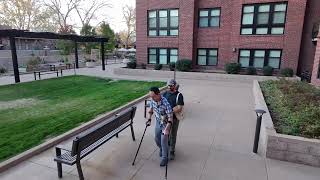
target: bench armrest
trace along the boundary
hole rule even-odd
[[[62,145],[58,145],[54,148],[56,148],[57,151],[57,149],[66,151],[71,152],[71,150],[67,149]]]

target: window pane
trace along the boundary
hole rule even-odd
[[[220,16],[220,10],[216,9],[217,10],[212,10],[211,12],[211,16]]]
[[[254,54],[255,57],[264,57],[265,55],[265,51],[263,50],[256,50]]]
[[[240,56],[243,57],[250,57],[250,51],[248,50],[241,50],[240,52]]]
[[[159,58],[159,64],[167,64],[167,56],[165,55],[160,55]]]
[[[152,64],[156,64],[156,60],[157,56],[155,55],[149,55],[149,63]]]
[[[257,28],[256,30],[256,34],[267,34],[268,32],[268,28]]]
[[[274,13],[273,24],[284,23],[285,23],[285,12],[276,12]]]
[[[263,68],[264,66],[264,58],[259,58],[255,57],[254,60],[254,65],[253,66],[257,68]]]
[[[170,10],[170,16],[179,16],[179,11],[177,10]]]
[[[156,11],[149,11],[149,18],[156,18]]]
[[[240,57],[240,61],[239,61],[241,65],[241,67],[249,67],[249,58]]]
[[[167,49],[160,49],[159,52],[160,56],[159,54],[159,64],[167,64]]]
[[[178,58],[179,57],[174,55],[173,57],[171,54],[170,58],[170,62],[175,62],[173,63],[177,62]]]
[[[206,56],[206,50],[198,50],[198,55],[201,55]]]
[[[167,18],[162,18],[158,19],[160,20],[159,26],[162,27],[167,27],[167,22],[168,22]]]
[[[280,63],[280,58],[269,58],[269,61],[268,66],[270,66],[276,69],[279,69]]]
[[[200,20],[199,26],[202,27],[208,27],[208,18],[205,18],[201,17]]]
[[[178,30],[170,30],[170,36],[178,36]]]
[[[269,13],[259,13],[258,16],[258,24],[268,24],[269,20]]]
[[[243,13],[250,13],[254,12],[254,6],[245,6],[243,11],[245,12]]]
[[[270,5],[260,5],[258,11],[261,12],[269,12],[270,10]]]
[[[160,49],[159,51],[160,55],[167,55],[167,49]]]
[[[160,30],[159,33],[160,36],[167,36],[168,35],[167,32],[168,34],[167,30]]]
[[[243,18],[242,23],[244,25],[249,25],[253,24],[254,15],[252,14],[243,14]]]
[[[159,17],[167,17],[167,11],[165,10],[163,11],[159,11]]]
[[[241,34],[245,35],[248,34],[252,34],[253,33],[253,29],[251,28],[242,28],[241,30]]]
[[[201,10],[200,13],[200,17],[204,17],[209,16],[209,11],[207,10]]]
[[[156,49],[149,49],[149,54],[156,55]]]
[[[271,33],[272,34],[284,34],[284,28],[272,28]]]
[[[213,27],[219,27],[220,19],[219,17],[215,17],[211,18],[210,22],[210,26]]]
[[[178,55],[178,50],[176,49],[171,49],[170,52],[171,55]]]
[[[275,11],[286,11],[286,6],[288,5],[284,4],[278,4],[280,5],[275,5]]]
[[[217,50],[209,50],[209,56],[217,56]]]
[[[198,56],[198,65],[206,65],[206,56]]]
[[[156,36],[157,34],[156,30],[149,30],[149,36]]]
[[[209,56],[208,65],[217,65],[217,57],[215,56]]]
[[[279,59],[281,55],[281,51],[273,50],[272,52],[271,50],[269,56],[272,57],[279,57]]]
[[[152,28],[156,28],[156,18],[150,18],[149,21],[149,27]]]
[[[178,22],[178,17],[171,17],[170,20],[170,27],[178,27],[179,23]]]

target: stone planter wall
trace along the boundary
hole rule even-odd
[[[274,159],[296,163],[308,165],[313,166],[320,167],[320,140],[287,135],[277,133],[274,127],[272,119],[270,113],[266,104],[261,90],[258,81],[255,80],[253,86],[253,93],[254,95],[256,108],[265,110],[267,113],[263,116],[261,130],[258,153],[263,156],[269,158]]]

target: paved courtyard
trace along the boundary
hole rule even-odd
[[[186,118],[180,125],[178,133],[176,159],[169,162],[168,180],[175,180],[290,180],[318,180],[320,176],[320,169],[313,167],[266,159],[252,153],[252,147],[255,124],[255,118],[251,82],[196,80],[178,79],[185,97],[186,111]],[[164,179],[165,168],[159,168],[159,162],[158,151],[153,140],[154,128],[154,122],[148,130],[144,140],[135,166],[131,166],[133,158],[144,129],[143,103],[139,103],[134,125],[137,141],[133,143],[129,129],[125,130],[118,138],[114,138],[92,153],[82,161],[85,179],[94,180],[160,180]],[[58,179],[56,165],[53,161],[54,153],[54,147],[8,170],[0,175],[0,180],[14,180],[18,179],[35,180],[51,180]],[[116,76],[112,74],[112,68],[108,67],[106,72],[97,69],[85,69],[77,70],[77,74],[88,74],[105,77],[122,78],[126,79],[161,80],[161,78]],[[63,166],[64,175],[63,180],[78,180],[76,166]],[[7,84],[11,81],[8,77],[1,77],[0,84]],[[27,75],[22,77],[23,81],[33,80]],[[71,144],[69,140],[63,144]],[[66,73],[72,75],[71,71]]]

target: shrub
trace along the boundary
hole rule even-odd
[[[285,68],[280,70],[280,75],[284,77],[293,77],[294,72],[293,69],[289,68]]]
[[[170,71],[174,71],[175,69],[176,62],[175,64],[175,62],[171,62],[169,65],[169,67]]]
[[[7,69],[5,67],[1,67],[0,65],[0,74],[3,74],[7,72]]]
[[[246,74],[249,75],[256,75],[257,73],[257,71],[255,67],[248,67],[246,70]]]
[[[263,68],[262,72],[263,70],[263,75],[266,76],[272,76],[273,74],[273,69],[274,71],[273,67],[269,66],[267,66],[263,67]]]
[[[145,63],[141,63],[141,65],[140,65],[142,69],[146,69],[146,64]]]
[[[192,70],[192,61],[188,59],[181,59],[183,60],[178,60],[176,63],[176,67],[178,71],[180,71],[187,72]]]
[[[135,61],[131,61],[127,63],[127,68],[134,69],[135,69],[137,65]]]
[[[155,70],[161,70],[162,68],[162,64],[155,64],[154,69]]]
[[[238,63],[227,63],[225,66],[225,71],[229,74],[239,74],[241,67],[242,66]]]
[[[320,90],[309,84],[305,82],[293,81],[289,81],[282,79],[279,81],[265,81],[260,83],[260,85],[273,118],[275,127],[279,133],[305,137],[310,138],[320,138]]]
[[[38,55],[37,57],[35,57],[29,58],[31,59],[27,62],[27,66],[31,66],[34,67],[39,65],[40,63],[41,65],[41,59]]]

